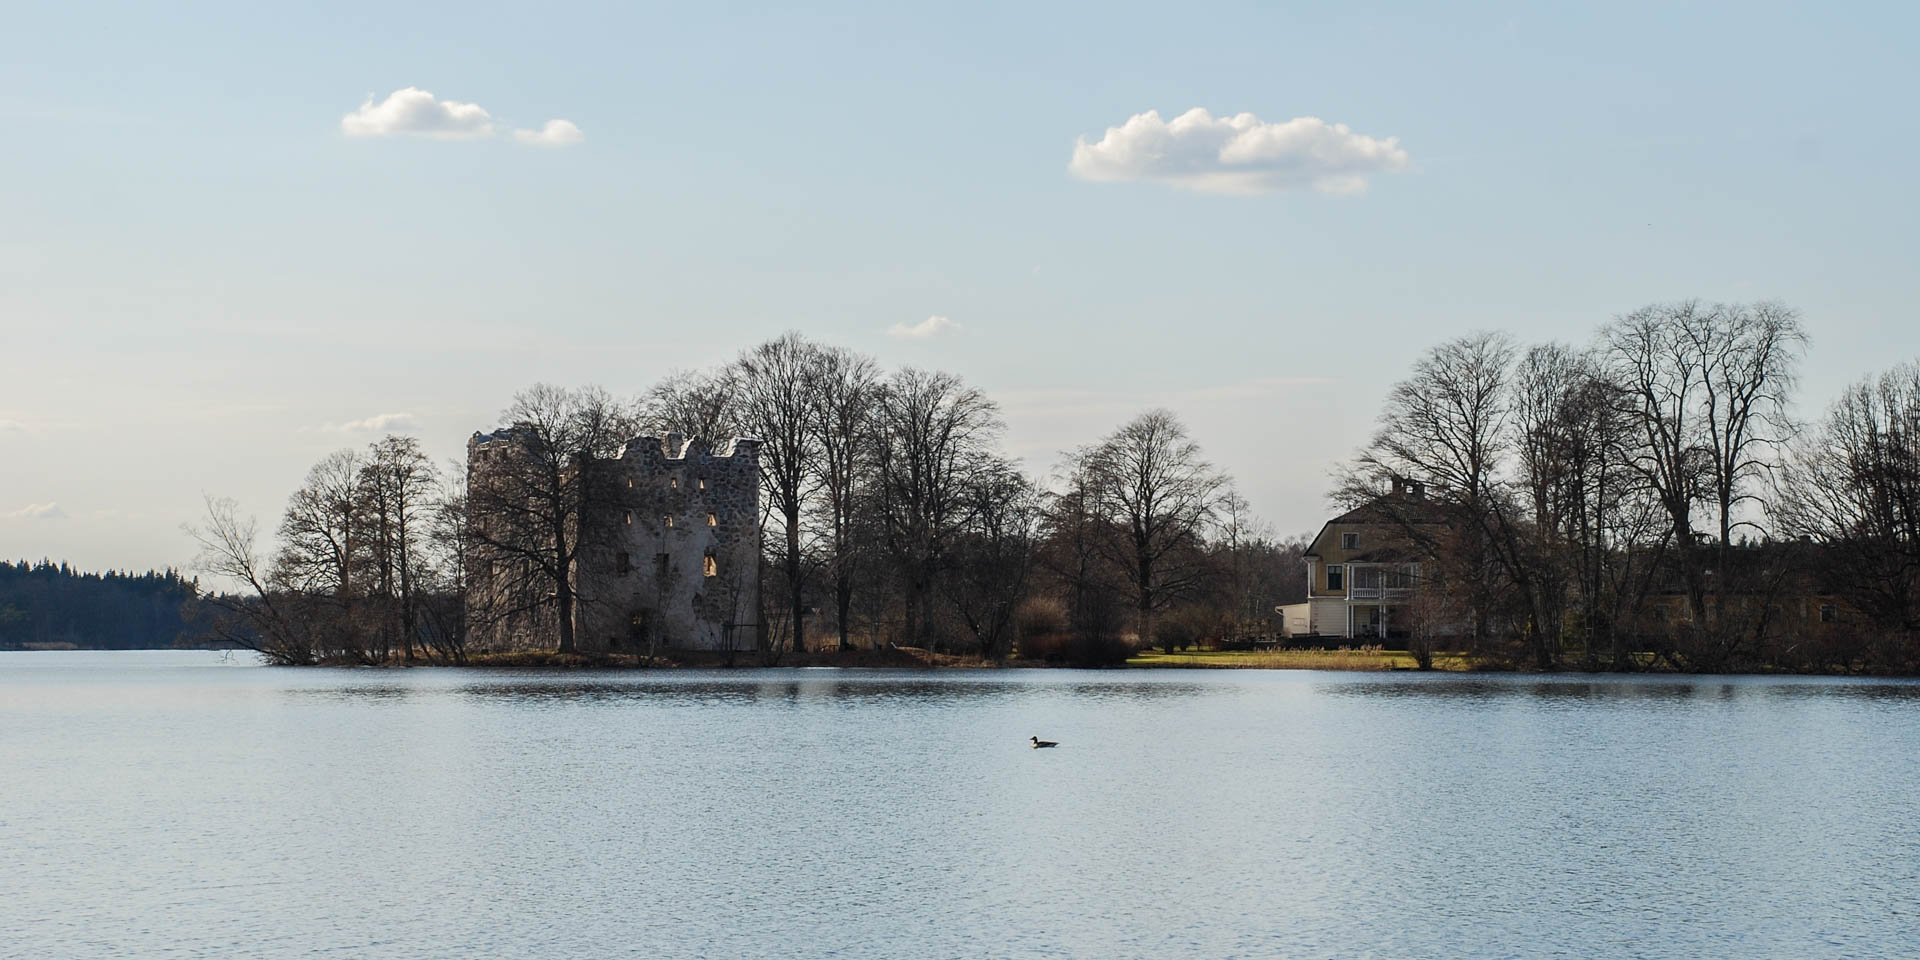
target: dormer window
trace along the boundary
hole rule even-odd
[[[1352,550],[1357,548],[1358,544],[1358,534],[1353,532],[1343,532],[1340,536],[1340,547],[1344,550]]]

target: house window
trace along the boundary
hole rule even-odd
[[[1836,606],[1832,603],[1822,603],[1819,608],[1819,620],[1823,623],[1831,623],[1836,621],[1837,617],[1837,611]]]
[[[1354,567],[1352,572],[1353,586],[1355,590],[1379,590],[1382,584],[1381,569],[1377,566],[1363,565]]]
[[[712,577],[717,576],[717,561],[715,556],[711,554],[707,554],[704,558],[703,565],[703,575],[707,577]]]
[[[1344,575],[1345,571],[1343,565],[1330,565],[1326,568],[1327,588],[1328,592],[1340,592],[1345,590]]]
[[[1344,550],[1352,550],[1357,548],[1358,542],[1358,533],[1346,532],[1340,535],[1340,547]]]
[[[629,553],[625,551],[621,551],[616,556],[616,572],[617,576],[624,577],[628,576],[632,569],[631,557]]]
[[[707,525],[710,527],[717,527],[717,514],[711,512],[707,514]]]

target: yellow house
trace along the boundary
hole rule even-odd
[[[1305,553],[1308,581],[1308,601],[1280,609],[1288,636],[1313,636],[1370,642],[1404,636],[1413,623],[1413,604],[1423,553],[1407,532],[1408,524],[1443,524],[1437,508],[1425,498],[1423,484],[1395,479],[1390,494],[1328,520]]]

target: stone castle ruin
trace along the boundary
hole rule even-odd
[[[670,432],[664,437],[636,436],[611,458],[574,457],[567,467],[581,492],[566,527],[580,546],[572,568],[576,648],[583,652],[642,652],[652,649],[753,650],[758,640],[760,530],[758,440],[741,438],[720,445]],[[501,601],[532,581],[512,558],[474,559],[468,601],[471,646],[478,651],[551,647],[555,635],[554,604]],[[504,468],[516,454],[514,427],[474,434],[468,444],[469,485],[488,482],[488,471]],[[476,525],[500,522],[477,510],[469,522]]]

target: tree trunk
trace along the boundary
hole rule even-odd
[[[575,601],[570,585],[563,579],[557,586],[555,598],[558,624],[558,654],[570,654],[576,652],[575,634],[573,616]]]
[[[804,621],[805,611],[800,572],[801,567],[798,498],[795,494],[783,509],[785,522],[786,550],[785,564],[790,594],[790,602],[793,630],[793,648],[796,653],[805,652]]]
[[[839,651],[848,651],[853,649],[850,639],[850,628],[849,623],[853,585],[851,576],[845,572],[839,572],[836,578],[836,610],[839,640]]]

